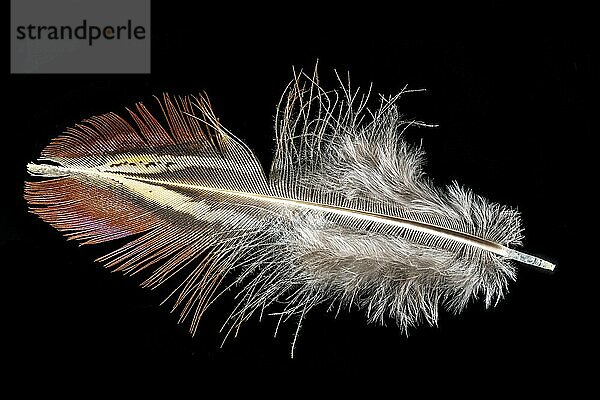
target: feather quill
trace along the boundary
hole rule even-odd
[[[299,325],[310,309],[325,302],[333,308],[356,307],[364,311],[369,321],[382,323],[391,319],[403,330],[423,322],[436,324],[440,307],[460,312],[471,299],[482,297],[488,306],[502,297],[516,272],[511,259],[551,271],[555,265],[514,249],[522,243],[520,215],[514,210],[489,201],[456,184],[439,188],[423,174],[424,151],[405,142],[401,136],[409,126],[424,124],[404,119],[395,104],[406,89],[391,98],[382,98],[375,112],[367,108],[368,95],[343,84],[338,90],[326,91],[319,85],[316,72],[312,75],[296,74],[281,98],[276,115],[276,153],[268,176],[247,146],[219,123],[206,96],[157,98],[163,114],[158,118],[140,103],[128,110],[131,123],[113,113],[89,118],[67,130],[44,149],[38,161],[27,166],[30,175],[44,178],[25,183],[25,196],[31,211],[69,237],[87,245],[132,237],[127,243],[98,260],[107,267],[129,274],[146,273],[142,285],[153,289],[168,281],[177,282],[169,298],[194,333],[205,310],[224,289],[238,287],[237,305],[223,325],[227,336],[254,314],[277,305],[280,322],[296,315]],[[233,275],[232,283],[224,285],[226,275]]]

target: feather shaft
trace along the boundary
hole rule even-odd
[[[131,177],[128,179],[160,186],[169,186],[201,191],[219,193],[237,197],[257,200],[280,205],[305,208],[384,224],[417,231],[451,240],[505,257],[519,262],[546,270],[553,271],[555,267],[553,263],[528,254],[470,234],[423,222],[400,217],[353,209],[327,204],[263,194],[231,190],[183,183],[171,182],[139,177]],[[27,168],[31,174],[43,174],[47,176],[60,176],[72,173],[93,174],[105,177],[109,177],[114,174],[94,170],[62,167],[50,165],[40,165],[30,163]]]

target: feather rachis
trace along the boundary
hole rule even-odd
[[[367,110],[368,96],[344,86],[341,91],[326,92],[319,86],[317,76],[296,75],[282,98],[276,118],[277,150],[268,178],[251,150],[219,123],[206,97],[161,98],[164,123],[140,103],[129,114],[136,128],[114,113],[88,119],[55,140],[43,151],[39,164],[29,164],[29,173],[53,179],[27,183],[26,197],[34,213],[68,235],[85,243],[97,243],[139,234],[135,239],[99,260],[107,266],[130,274],[147,273],[143,285],[154,288],[169,280],[180,279],[169,297],[194,332],[202,315],[222,291],[226,276],[233,274],[239,302],[227,320],[226,336],[254,314],[282,302],[281,321],[297,315],[300,320],[317,304],[329,303],[331,309],[357,307],[365,311],[370,321],[382,323],[391,318],[404,330],[423,321],[435,325],[440,306],[459,312],[471,299],[482,296],[488,306],[503,296],[509,281],[515,279],[515,269],[508,258],[526,259],[513,248],[521,242],[520,215],[514,210],[489,202],[454,183],[446,188],[437,188],[423,175],[424,150],[407,144],[401,136],[406,128],[422,123],[405,120],[395,107],[398,97],[382,98],[378,110]],[[101,195],[96,203],[89,196],[96,188]]]

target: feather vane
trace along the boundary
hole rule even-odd
[[[490,202],[455,183],[445,188],[436,187],[423,173],[424,151],[402,139],[407,128],[424,124],[402,118],[396,102],[408,89],[391,98],[382,98],[377,111],[367,110],[368,95],[351,89],[349,84],[329,93],[320,87],[316,73],[311,76],[299,73],[285,90],[276,113],[276,152],[268,177],[250,148],[219,123],[206,96],[172,98],[166,95],[158,101],[162,111],[162,122],[141,103],[129,112],[130,122],[112,113],[88,119],[68,129],[44,149],[38,162],[27,165],[30,175],[43,178],[26,183],[25,196],[31,211],[69,237],[87,245],[131,237],[130,241],[98,260],[107,267],[129,274],[144,273],[143,286],[154,288],[174,279],[177,283],[169,298],[195,332],[206,309],[225,288],[239,287],[238,302],[225,324],[227,335],[256,313],[277,303],[281,321],[296,315],[300,320],[316,305],[327,302],[332,308],[355,307],[365,311],[369,320],[381,323],[391,319],[403,330],[422,322],[436,325],[440,306],[459,312],[471,299],[482,297],[488,306],[502,297],[515,274],[514,260],[552,271],[554,264],[516,250],[522,239],[521,217],[515,210]],[[224,285],[226,275],[233,275],[233,284]]]

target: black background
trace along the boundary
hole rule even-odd
[[[449,375],[486,382],[492,387],[520,378],[555,386],[592,356],[590,313],[584,309],[589,294],[579,284],[594,265],[575,263],[573,197],[579,195],[577,167],[591,132],[588,76],[592,71],[592,55],[585,36],[553,34],[529,23],[540,16],[533,10],[529,17],[509,19],[523,11],[496,3],[476,10],[442,10],[433,17],[432,10],[376,9],[366,3],[356,9],[321,10],[320,6],[277,7],[235,6],[191,8],[191,4],[154,1],[152,15],[152,75],[10,75],[5,120],[10,123],[2,159],[5,173],[0,247],[2,251],[8,352],[14,356],[13,371],[30,376],[71,376],[75,371],[104,383],[115,369],[170,371],[184,364],[193,374],[232,377],[256,372],[266,380],[279,373],[293,381],[295,370],[305,370],[325,380],[334,375],[346,377],[346,387],[363,386],[355,377],[386,376],[403,385],[420,375],[435,381]],[[404,97],[400,107],[409,116],[441,125],[435,129],[415,129],[406,137],[417,144],[421,139],[428,156],[427,172],[441,185],[456,180],[490,199],[522,211],[526,232],[525,248],[559,264],[554,275],[522,267],[506,298],[489,311],[478,301],[458,316],[442,313],[438,327],[417,327],[404,336],[392,323],[386,327],[367,325],[361,312],[343,312],[336,318],[321,306],[308,315],[299,336],[293,361],[289,353],[295,325],[286,325],[274,339],[275,318],[253,319],[221,349],[219,327],[234,301],[226,297],[205,316],[194,339],[160,301],[165,293],[139,289],[136,280],[107,272],[91,260],[113,248],[105,246],[81,248],[26,211],[22,193],[26,162],[34,160],[51,138],[82,118],[110,111],[124,111],[124,107],[166,91],[177,95],[207,91],[222,122],[251,146],[266,166],[272,157],[274,108],[291,75],[292,67],[311,69],[318,58],[323,86],[336,85],[332,70],[350,71],[353,85],[366,87],[373,81],[375,91],[390,95],[407,85],[429,91]]]

